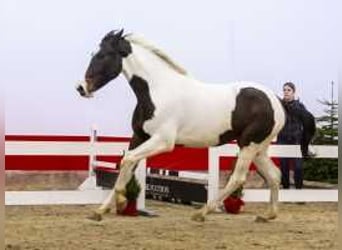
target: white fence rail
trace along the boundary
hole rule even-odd
[[[219,158],[225,156],[234,156],[238,154],[239,150],[237,145],[228,144],[223,146],[209,148],[208,177],[208,200],[213,200],[217,197],[219,190]],[[338,190],[320,190],[320,192],[316,189],[313,190],[297,190],[293,191],[285,190],[280,190],[280,201],[318,201],[327,201],[338,202]],[[286,157],[301,158],[300,146],[296,145],[271,145],[267,154],[272,157]],[[310,151],[315,154],[315,158],[338,158],[338,146],[326,146],[316,145],[310,147]],[[254,201],[257,199],[261,201],[265,201],[265,193],[260,193],[255,190],[251,190],[253,194],[256,198],[254,199],[248,195],[244,198],[247,200],[250,198]],[[281,198],[286,196],[286,199]]]
[[[108,190],[96,190],[95,185],[94,166],[99,165],[104,165],[107,167],[115,167],[113,163],[95,161],[97,155],[122,155],[123,151],[128,148],[128,143],[116,142],[96,142],[96,131],[92,131],[91,142],[48,142],[16,141],[5,141],[5,155],[86,155],[90,156],[89,176],[87,180],[80,186],[80,190],[64,191],[5,191],[5,205],[32,205],[55,204],[98,204],[102,202],[108,193]],[[206,179],[208,182],[208,200],[216,199],[219,189],[219,157],[226,156],[236,156],[239,150],[236,145],[229,144],[209,149],[208,174],[180,171],[180,177],[193,177]],[[280,201],[290,201],[295,202],[299,201],[312,202],[338,202],[338,189],[329,190],[305,189],[303,190],[281,190],[279,195]],[[269,155],[273,157],[301,157],[299,146],[279,145],[272,145],[269,150]],[[338,146],[312,146],[310,150],[315,153],[317,158],[338,158]],[[245,190],[244,200],[248,202],[261,202],[268,201],[269,197],[269,190],[260,190]],[[146,161],[142,161],[137,169],[137,176],[142,186],[145,191],[146,167]],[[145,193],[142,192],[138,201],[138,207],[142,210],[145,206]]]

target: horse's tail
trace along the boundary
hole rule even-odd
[[[314,116],[308,111],[306,110],[304,110],[301,115],[301,119],[303,123],[303,133],[301,143],[301,149],[303,157],[306,158],[310,157],[310,153],[308,147],[314,136],[316,131],[316,125]]]
[[[285,115],[288,116],[290,111],[292,113],[290,114],[295,116],[302,122],[303,126],[303,132],[300,144],[300,146],[303,158],[308,158],[312,156],[312,155],[309,151],[309,145],[313,138],[316,132],[316,126],[315,117],[306,109],[304,107],[298,110],[293,110],[289,111],[282,100],[279,100],[282,104],[285,111]]]

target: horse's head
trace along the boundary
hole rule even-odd
[[[123,29],[118,32],[112,31],[107,34],[102,40],[100,44],[100,48],[98,52],[92,57],[89,65],[86,71],[85,78],[85,82],[77,86],[77,90],[81,96],[88,97],[92,96],[92,93],[96,91],[105,85],[110,81],[114,79],[121,73],[122,69],[122,59],[128,56],[132,51],[130,44],[123,36]]]

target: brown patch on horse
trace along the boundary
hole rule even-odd
[[[236,139],[240,147],[249,145],[251,142],[260,143],[268,137],[272,131],[275,123],[274,120],[274,111],[271,102],[265,93],[253,87],[248,87],[246,88],[242,88],[236,98],[236,106],[232,113],[232,130],[226,131],[220,135],[219,141],[219,145],[224,144],[232,140]]]
[[[146,140],[150,138],[150,135],[146,133],[143,129],[143,125],[145,121],[152,119],[154,115],[155,107],[154,103],[152,101],[148,84],[144,79],[134,74],[129,83],[137,99],[137,104],[134,111],[132,121],[132,127],[135,134],[143,140]]]

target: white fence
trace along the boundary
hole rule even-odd
[[[235,145],[228,144],[217,147],[209,148],[208,177],[208,200],[213,200],[218,195],[219,189],[219,158],[223,156],[233,156],[237,155],[239,148]],[[338,189],[321,190],[315,189],[290,190],[282,189],[279,195],[279,200],[289,202],[325,202],[329,201],[334,202],[338,201]],[[301,156],[300,146],[288,145],[271,145],[267,154],[272,157],[293,157],[300,158]],[[314,153],[316,158],[338,158],[338,146],[317,146],[310,146],[310,150]],[[244,198],[247,201],[268,201],[269,197],[269,190],[244,190],[245,195]]]
[[[115,167],[113,163],[95,161],[95,156],[104,155],[122,155],[123,151],[128,148],[128,143],[112,142],[96,142],[96,131],[93,131],[91,142],[39,142],[5,141],[5,155],[90,155],[89,178],[80,186],[80,190],[60,191],[5,191],[5,205],[32,205],[55,204],[98,204],[102,202],[108,193],[108,190],[96,189],[93,167],[98,166]],[[224,156],[236,156],[238,152],[238,146],[229,144],[209,149],[208,174],[200,174],[184,171],[180,172],[180,176],[202,178],[208,181],[208,200],[216,199],[219,189],[219,157]],[[299,201],[312,202],[338,202],[338,189],[323,190],[313,189],[306,189],[304,190],[280,190],[279,199],[283,201],[295,202]],[[273,157],[301,157],[299,146],[277,145],[272,145],[269,151],[269,155]],[[269,190],[257,189],[244,190],[244,200],[248,202],[263,202],[269,200]],[[311,150],[315,152],[317,158],[338,158],[338,146],[312,146]],[[145,192],[146,161],[142,161],[137,170],[137,176]],[[138,209],[145,209],[145,193],[142,192],[138,201]]]

